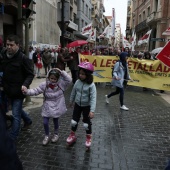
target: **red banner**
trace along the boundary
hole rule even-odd
[[[162,50],[156,57],[158,59],[162,62],[167,66],[170,67],[170,40],[164,47]]]

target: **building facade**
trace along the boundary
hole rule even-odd
[[[78,30],[74,32],[74,38],[77,39],[83,39],[85,40],[89,37],[85,36],[84,36],[81,34],[82,28],[92,22],[91,19],[91,14],[92,16],[91,12],[92,8],[91,0],[77,0],[77,15],[75,17],[75,22],[78,26]]]
[[[61,32],[59,27],[57,23],[57,5],[56,1],[42,0],[37,0],[36,3],[35,8],[36,14],[31,17],[32,21],[29,23],[31,24],[30,31],[30,41],[35,41],[35,42],[43,44],[56,45],[60,44],[60,38]]]
[[[22,29],[22,22],[17,20],[17,14],[18,7],[17,0],[0,0],[0,31],[0,36],[4,41],[4,42],[6,41],[6,37],[10,34],[17,34],[21,39],[23,38]]]
[[[116,50],[118,50],[122,49],[122,40],[121,42],[122,38],[121,35],[122,37],[121,31],[121,27],[119,23],[116,24],[115,35],[115,39],[114,46]]]
[[[149,51],[155,48],[164,46],[169,37],[161,34],[170,26],[170,1],[168,0],[129,0],[128,3],[128,9],[130,6],[129,14],[129,18],[127,14],[127,27],[126,25],[127,30],[126,37],[131,37],[133,30],[136,32],[137,40],[138,41],[143,35],[147,33],[147,31],[152,29],[151,35],[150,36],[150,40],[148,44],[144,44],[139,46],[136,45],[135,49],[138,50],[144,51],[145,50],[149,50]],[[155,40],[153,39],[156,38]],[[166,40],[164,41],[161,40]]]

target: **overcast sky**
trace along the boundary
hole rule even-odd
[[[125,35],[126,24],[127,8],[127,1],[129,0],[104,0],[105,13],[103,14],[106,16],[111,16],[112,14],[112,8],[115,8],[116,18],[116,23],[120,23],[121,27],[121,30],[124,35]]]

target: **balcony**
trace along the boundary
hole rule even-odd
[[[131,16],[131,12],[128,12],[127,14],[127,18],[130,18]]]
[[[92,11],[91,13],[91,17],[94,18],[95,16],[95,11]]]
[[[95,19],[99,24],[100,22],[100,17],[97,15],[95,15]]]
[[[91,2],[93,5],[98,3],[97,2],[96,0],[92,0]]]
[[[148,16],[146,21],[148,25],[148,23],[156,22],[157,20],[161,20],[161,11],[156,11],[154,12],[153,12]]]
[[[132,1],[128,0],[128,6],[131,6],[131,2]]]
[[[148,17],[147,16],[146,23],[148,23],[152,22],[155,18],[155,12],[151,13]]]
[[[148,27],[146,23],[146,20],[145,20],[139,24],[135,27],[135,32],[138,32],[142,30],[147,28]]]

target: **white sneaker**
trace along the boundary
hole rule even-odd
[[[105,99],[107,104],[109,104],[109,99],[107,95],[105,95]]]
[[[124,105],[120,107],[120,109],[128,111],[130,109],[128,108]]]
[[[44,144],[42,145],[47,145],[48,144],[50,140],[49,136],[45,136],[45,137],[42,143]]]
[[[51,140],[51,142],[55,143],[56,142],[58,141],[59,137],[58,135],[54,134]]]

